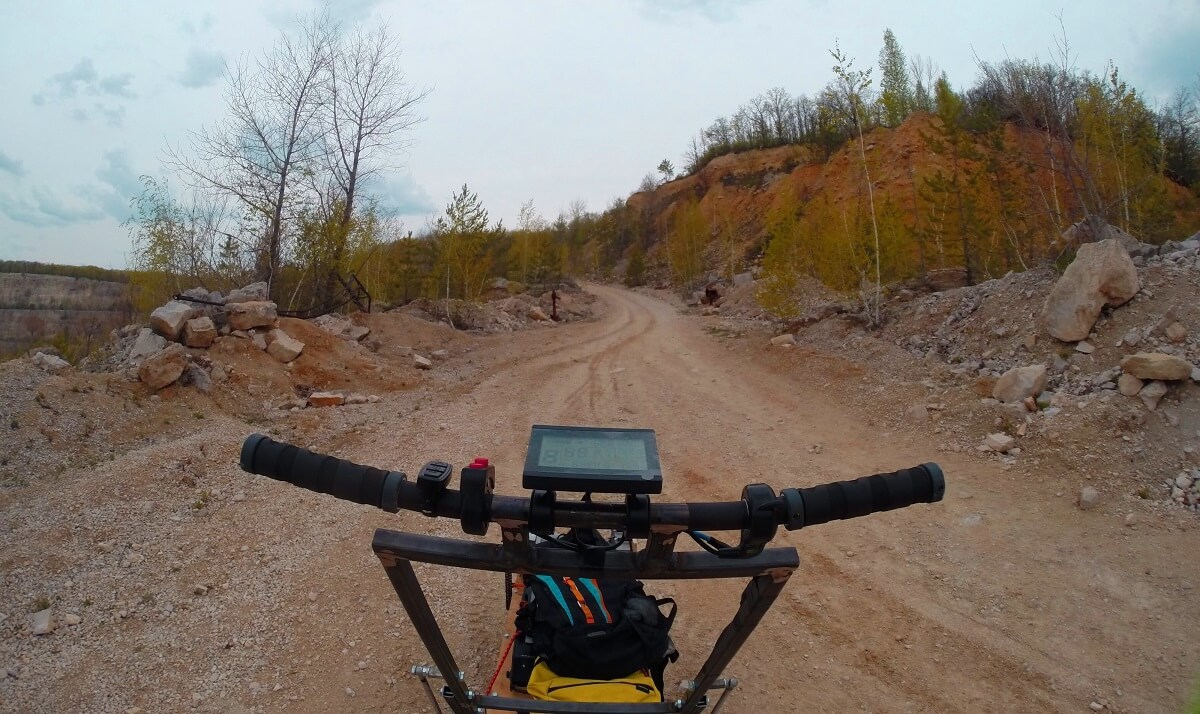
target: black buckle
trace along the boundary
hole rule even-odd
[[[534,490],[531,495],[530,504],[530,514],[528,528],[530,533],[544,537],[548,537],[554,533],[553,513],[556,499],[555,491],[539,490]]]
[[[644,539],[650,537],[650,500],[648,495],[640,494],[630,494],[626,496],[627,517],[627,536],[631,538],[640,538]]]

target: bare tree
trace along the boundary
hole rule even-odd
[[[416,106],[429,95],[429,89],[416,89],[409,83],[399,65],[400,47],[385,25],[369,31],[359,27],[347,38],[335,35],[331,42],[332,58],[328,65],[327,98],[324,116],[324,153],[336,203],[332,206],[338,213],[338,238],[329,249],[334,266],[340,261],[354,214],[359,188],[372,176],[383,170],[398,167],[387,160],[408,145],[407,133],[424,119],[416,113]],[[336,277],[331,271],[325,278],[322,298],[330,300]]]
[[[332,26],[327,16],[316,16],[302,22],[295,36],[284,32],[270,51],[252,64],[243,60],[227,68],[226,119],[192,134],[190,156],[176,149],[169,150],[169,162],[195,187],[234,197],[245,207],[253,231],[261,231],[257,237],[255,270],[274,296],[285,250],[285,224],[294,216],[306,197],[290,190],[297,176],[313,169],[323,153],[319,119],[328,101],[326,79],[331,63]]]
[[[915,108],[922,111],[931,112],[935,111],[935,103],[934,90],[937,79],[940,74],[934,62],[930,58],[917,54],[908,58],[908,69],[914,83],[913,90]]]

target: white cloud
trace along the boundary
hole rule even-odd
[[[26,172],[22,161],[11,157],[2,151],[0,151],[0,171],[8,173],[18,177],[24,176]]]
[[[437,212],[439,208],[426,189],[415,180],[410,172],[390,174],[374,178],[367,187],[368,192],[379,199],[381,208],[384,212],[398,216],[421,217]]]
[[[93,199],[108,215],[119,221],[123,221],[132,215],[131,201],[141,194],[143,188],[138,171],[133,169],[130,162],[128,151],[120,149],[106,152],[103,157],[103,162],[95,174],[101,185],[98,189],[89,193]]]
[[[185,65],[178,77],[179,84],[188,88],[201,88],[213,85],[223,76],[225,63],[222,53],[197,48],[193,48],[189,53],[185,61]]]
[[[0,193],[0,212],[16,222],[39,227],[60,227],[94,221],[108,216],[120,222],[131,216],[130,201],[141,193],[142,187],[138,172],[132,168],[127,150],[119,149],[105,152],[100,167],[95,171],[96,183],[73,187],[70,191],[59,191],[41,184]]]
[[[191,37],[198,37],[207,33],[215,24],[215,17],[210,13],[206,13],[198,21],[186,20],[180,25],[180,29],[187,35]]]
[[[756,0],[641,0],[640,7],[642,13],[648,18],[660,21],[670,21],[683,14],[697,14],[715,22],[726,22],[736,19],[741,9],[758,1]]]
[[[125,114],[124,103],[139,96],[130,88],[135,76],[131,73],[101,75],[97,72],[91,57],[84,57],[70,69],[53,75],[44,82],[42,88],[31,96],[33,104],[39,106],[60,103],[72,105],[69,114],[76,121],[89,121],[93,116],[79,104],[87,98],[93,98],[93,110],[112,127],[122,127]]]
[[[104,212],[91,200],[81,202],[64,199],[59,193],[42,185],[35,185],[22,195],[12,192],[0,192],[0,211],[16,222],[38,227],[55,226],[66,226],[81,222],[91,221],[104,217]]]

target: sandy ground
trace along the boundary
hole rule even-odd
[[[374,466],[412,471],[435,457],[461,466],[475,456],[489,456],[498,469],[498,491],[516,495],[530,424],[551,423],[651,427],[657,430],[668,500],[735,499],[746,482],[800,487],[938,460],[948,477],[946,501],[781,535],[775,543],[799,548],[802,567],[727,673],[743,682],[726,711],[1086,712],[1093,701],[1123,712],[1178,712],[1184,708],[1200,664],[1200,620],[1195,613],[1199,539],[1193,515],[1145,514],[1136,526],[1073,506],[1080,473],[1035,471],[939,450],[935,434],[887,426],[844,394],[874,388],[873,376],[832,356],[782,360],[760,347],[723,342],[655,296],[591,285],[607,306],[600,321],[483,338],[415,390],[388,395],[380,404],[304,413],[273,425],[278,437]],[[104,465],[37,482],[3,496],[5,547],[0,609],[7,614],[0,663],[17,674],[0,681],[0,711],[428,711],[428,702],[406,668],[427,658],[370,549],[371,532],[378,526],[455,535],[458,526],[343,504],[236,470],[240,438],[264,427],[218,417],[191,436],[137,448]],[[501,576],[419,568],[468,680],[481,687],[495,666],[504,611]],[[673,634],[683,658],[668,671],[668,683],[692,676],[736,606],[740,582],[651,583],[648,589],[681,602]],[[140,578],[158,605],[133,591],[96,594],[82,624],[38,639],[16,631],[28,616],[25,601],[45,582],[61,610],[79,609],[80,589],[108,587],[114,578]],[[194,453],[207,446],[195,462],[215,493],[212,506],[188,510],[194,492],[174,487],[181,452]],[[116,562],[121,553],[145,553],[145,564]],[[117,542],[117,553],[97,556],[96,543]],[[198,582],[211,588],[203,597],[191,592]]]

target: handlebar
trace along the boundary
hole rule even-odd
[[[907,469],[805,488],[785,488],[777,496],[769,486],[757,483],[744,488],[740,501],[708,503],[651,504],[646,497],[629,497],[626,503],[579,501],[556,502],[553,492],[534,491],[533,498],[495,495],[475,477],[467,487],[469,467],[463,470],[463,490],[441,487],[436,490],[408,480],[404,472],[386,471],[314,452],[255,433],[244,441],[239,462],[243,470],[353,502],[396,512],[403,509],[435,516],[463,519],[464,530],[481,535],[489,522],[546,527],[616,528],[642,538],[636,531],[657,526],[684,529],[724,531],[743,530],[743,540],[769,540],[777,526],[793,529],[941,500],[945,490],[945,478],[938,464],[928,463]],[[483,530],[469,530],[465,513],[480,521]]]

